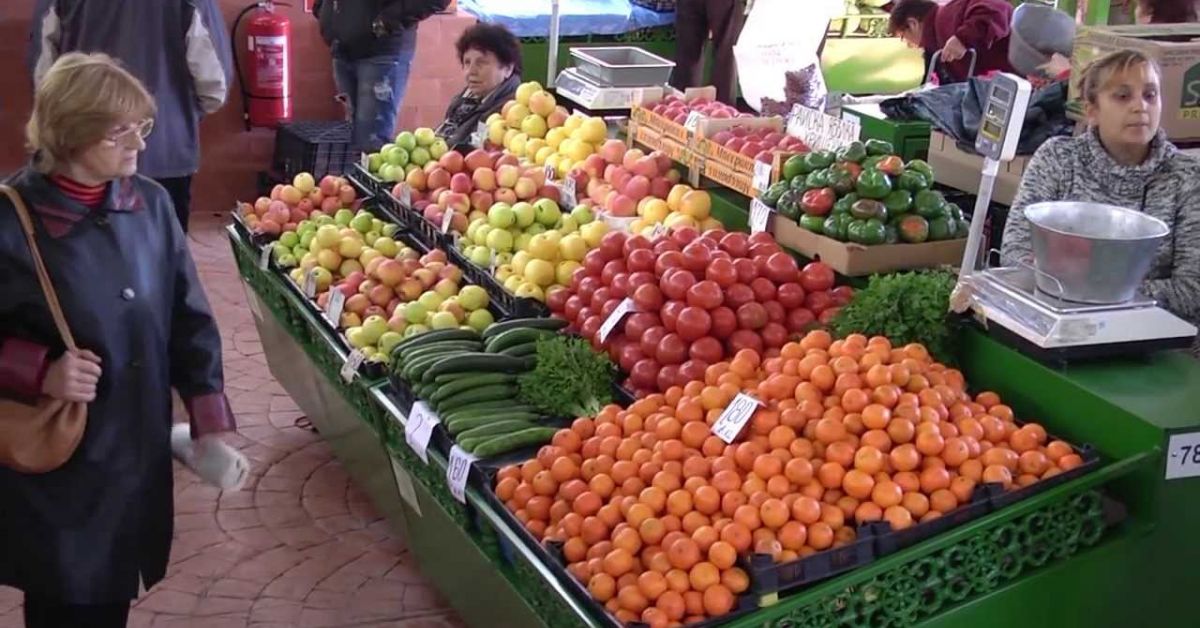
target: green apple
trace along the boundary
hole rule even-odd
[[[341,239],[338,227],[334,225],[324,225],[317,230],[313,241],[317,247],[324,249],[333,248],[337,246]]]
[[[391,223],[386,223],[381,230],[381,234],[385,237],[392,238],[399,230],[399,226],[395,224]]]
[[[299,235],[295,232],[289,232],[281,233],[278,243],[289,250],[295,247],[299,242]]]
[[[580,204],[576,206],[570,213],[571,217],[575,219],[580,226],[585,225],[592,222],[595,218],[594,214],[589,206]]]
[[[429,331],[429,327],[423,324],[412,324],[405,329],[404,335],[406,338],[418,335]]]
[[[409,151],[399,146],[394,146],[383,154],[384,160],[393,166],[402,167],[406,166],[410,160],[410,155]]]
[[[473,241],[478,245],[485,245],[487,237],[494,228],[490,224],[485,224],[479,226],[475,231],[473,238]]]
[[[437,312],[430,317],[430,327],[433,329],[452,329],[458,327],[458,321],[452,313],[448,312]]]
[[[540,234],[546,232],[547,228],[546,226],[540,223],[536,223],[526,228],[526,233],[533,235]]]
[[[292,249],[291,254],[298,259],[302,258],[308,252],[308,248],[302,245],[297,245]]]
[[[404,339],[402,335],[396,332],[390,330],[381,335],[378,342],[380,352],[385,355],[390,356],[393,348]]]
[[[416,144],[421,147],[428,147],[434,144],[437,139],[433,129],[426,127],[415,129],[414,133]]]
[[[484,308],[480,308],[470,312],[466,321],[469,327],[481,333],[494,322],[494,318],[490,311]]]
[[[319,227],[334,224],[333,217],[326,215],[320,215],[314,220],[315,224]]]
[[[578,223],[570,214],[564,214],[561,219],[558,228],[558,230],[564,233],[572,233],[577,231],[579,227]]]
[[[444,300],[443,296],[435,292],[430,290],[423,293],[418,297],[417,302],[426,308],[427,313],[430,312],[436,311]]]
[[[511,233],[504,229],[493,229],[486,235],[486,245],[493,250],[500,252],[512,251],[514,239]]]
[[[362,327],[360,326],[354,326],[356,327],[351,327],[346,330],[346,339],[353,348],[361,349],[371,344],[371,343],[367,341],[367,336]]]
[[[411,151],[417,147],[417,140],[413,133],[408,131],[403,131],[396,136],[395,140],[395,144],[407,151]]]
[[[414,149],[411,155],[411,159],[413,163],[419,166],[424,167],[431,159],[430,152],[425,148],[419,147]]]
[[[334,223],[341,227],[348,227],[355,216],[353,211],[347,208],[343,208],[336,211],[334,215]]]
[[[291,252],[277,258],[276,263],[283,268],[292,268],[297,266],[297,259]]]
[[[522,228],[528,227],[534,223],[536,219],[536,209],[532,204],[522,201],[512,206],[516,219],[516,225]]]
[[[562,214],[561,210],[556,202],[551,199],[545,198],[536,201],[534,204],[536,211],[536,218],[537,222],[547,227],[553,227],[557,225]]]
[[[506,229],[514,225],[516,221],[516,217],[512,207],[506,203],[494,203],[487,213],[488,223],[494,227]]]
[[[490,268],[491,260],[492,253],[490,249],[485,246],[476,246],[468,253],[468,257],[473,264],[482,268]]]
[[[373,173],[379,171],[384,162],[383,155],[380,153],[373,153],[368,156],[368,171]]]
[[[442,139],[438,137],[429,147],[430,156],[434,159],[438,159],[447,152],[448,152],[449,148],[446,142]]]
[[[399,245],[390,237],[384,236],[374,240],[371,247],[378,251],[384,256],[390,258],[394,258],[399,252]]]
[[[534,235],[529,233],[522,233],[516,237],[514,241],[514,249],[519,251],[526,250],[531,242]]]
[[[368,345],[376,345],[383,334],[389,331],[387,325],[387,321],[383,316],[377,315],[373,315],[367,317],[363,322],[362,329]]]
[[[373,217],[368,213],[361,213],[351,219],[350,227],[362,234],[370,232],[373,226]]]
[[[423,324],[426,318],[428,311],[426,307],[419,302],[415,301],[404,304],[404,315],[405,319],[411,326],[407,329],[412,329],[412,325]]]
[[[465,285],[460,291],[458,297],[459,304],[465,309],[469,311],[477,310],[486,307],[488,303],[488,296],[486,290],[479,286],[475,285]]]

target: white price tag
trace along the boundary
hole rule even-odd
[[[1191,432],[1193,433],[1170,434],[1166,454],[1165,479],[1169,480],[1200,476],[1200,432]]]
[[[488,137],[488,130],[485,122],[482,121],[477,124],[477,128],[472,135],[470,140],[472,145],[478,148],[483,148]]]
[[[752,184],[753,188],[761,192],[765,192],[769,188],[771,183],[772,167],[770,163],[755,160],[754,165],[754,170]]]
[[[547,183],[551,182],[555,180],[556,170],[554,166],[548,164],[544,166],[544,176]]]
[[[346,300],[345,293],[339,288],[334,288],[330,290],[325,311],[327,317],[335,326],[338,324]]]
[[[402,206],[406,208],[411,208],[412,202],[412,191],[410,186],[406,183],[401,186],[399,201]]]
[[[561,187],[561,198],[564,210],[569,211],[575,208],[578,204],[577,197],[576,182],[574,178],[570,177],[566,177],[563,181]]]
[[[604,343],[624,317],[631,312],[635,311],[635,306],[633,300],[627,297],[621,301],[609,316],[602,324],[599,330],[600,343]]]
[[[370,172],[369,166],[370,162],[369,153],[363,152],[360,156],[360,164],[361,168],[365,171]]]
[[[690,111],[684,123],[684,128],[688,131],[692,132],[696,131],[700,121],[704,117],[702,113],[698,111]]]
[[[305,276],[304,283],[302,288],[305,296],[310,299],[316,297],[317,285],[317,278],[318,272],[316,268],[312,268]]]
[[[751,201],[749,220],[749,229],[752,234],[763,232],[767,230],[769,218],[772,212],[771,208],[762,201],[756,198]]]
[[[259,270],[268,270],[274,245],[272,244],[267,244],[262,249],[258,263]]]
[[[668,230],[664,223],[655,224],[651,233],[651,239],[657,238],[663,236],[667,234]]]
[[[434,429],[440,422],[436,414],[422,401],[416,401],[411,409],[405,428],[405,437],[407,444],[428,465],[427,449]]]
[[[477,458],[455,444],[451,450],[447,468],[446,477],[451,493],[459,501],[465,504],[465,490],[472,464]]]
[[[348,383],[352,381],[356,375],[359,368],[364,361],[366,356],[359,349],[355,349],[348,356],[340,371],[340,375],[344,381]]]
[[[451,226],[454,213],[455,213],[453,209],[447,208],[443,212],[442,222],[440,229],[443,234],[449,233]]]
[[[490,251],[489,266],[489,272],[493,275],[495,275],[497,269],[498,263],[498,257],[497,253],[494,249]]]
[[[712,433],[726,443],[732,443],[761,404],[759,400],[744,393],[739,393],[721,414],[712,427]]]
[[[787,133],[803,140],[811,150],[835,150],[859,139],[861,123],[858,117],[840,118],[797,104],[792,109],[787,126]]]

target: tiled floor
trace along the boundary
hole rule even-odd
[[[401,538],[397,538],[350,479],[318,436],[293,425],[301,414],[283,389],[271,378],[219,218],[193,216],[192,250],[223,334],[227,391],[239,420],[239,435],[230,440],[253,461],[254,473],[245,490],[221,494],[177,465],[175,479],[176,515],[174,548],[167,578],[136,603],[129,626],[195,626],[200,628],[358,626],[394,626],[402,628],[454,628],[462,624],[418,571]],[[20,593],[0,587],[0,628],[22,627]]]

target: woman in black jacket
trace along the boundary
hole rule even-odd
[[[31,212],[38,245],[79,352],[65,352],[34,270],[32,254],[12,202],[0,194],[0,350],[0,396],[29,402],[43,396],[88,404],[87,427],[76,452],[62,467],[44,474],[25,474],[0,466],[0,583],[24,590],[27,627],[125,626],[131,600],[164,578],[172,539],[173,505],[172,459],[169,438],[172,425],[172,388],[176,389],[190,414],[192,434],[202,449],[236,425],[223,389],[220,336],[167,192],[152,180],[136,174],[138,157],[153,126],[154,101],[141,84],[106,55],[69,53],[54,63],[38,87],[26,140],[36,150],[32,163],[9,180]]]
[[[462,65],[466,85],[464,90],[451,100],[444,120],[435,132],[452,148],[465,148],[464,152],[471,150],[471,137],[480,123],[493,113],[500,111],[505,102],[512,99],[520,82],[521,56],[518,41],[505,27],[481,22],[464,31],[456,43],[456,50]]]

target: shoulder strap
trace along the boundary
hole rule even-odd
[[[12,202],[24,230],[40,285],[46,299],[57,329],[68,351],[77,351],[76,344],[68,326],[51,279],[46,269],[37,244],[33,223],[27,208],[18,192],[9,185],[0,185],[0,189]]]

